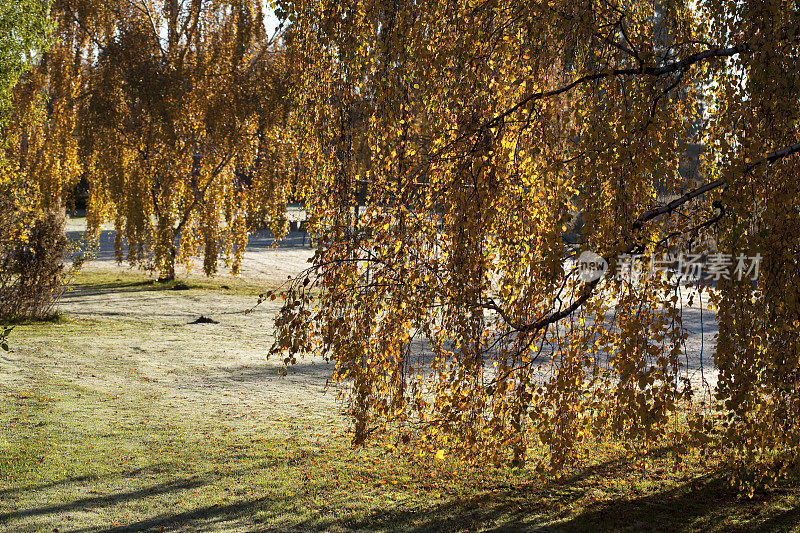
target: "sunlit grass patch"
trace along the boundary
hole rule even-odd
[[[174,280],[164,281],[158,281],[155,274],[133,268],[125,269],[112,269],[99,268],[89,262],[74,275],[71,281],[69,290],[76,291],[99,291],[120,292],[182,290],[218,291],[224,294],[255,296],[278,286],[275,282],[269,283],[252,279],[230,276],[208,277],[197,273],[187,274]]]

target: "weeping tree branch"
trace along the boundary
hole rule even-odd
[[[522,333],[536,333],[569,316],[580,308],[593,296],[600,279],[598,279],[584,284],[583,289],[579,297],[566,307],[550,313],[534,322],[523,324],[518,323],[494,302],[490,300],[482,305],[485,308],[495,311],[512,330]],[[634,230],[639,230],[648,222],[666,214],[670,214],[683,205],[706,193],[726,186],[729,179],[721,178],[694,189],[673,200],[666,205],[649,210],[639,216],[633,224]],[[745,175],[761,165],[768,165],[794,154],[800,152],[800,143],[798,143],[767,154],[763,157],[747,164],[742,171]],[[637,244],[630,244],[625,249],[625,253],[629,253],[637,248]],[[611,257],[604,258],[607,262]]]
[[[564,85],[553,89],[531,93],[509,108],[482,123],[475,129],[463,133],[429,156],[429,161],[441,157],[444,152],[459,143],[473,136],[502,125],[507,118],[533,102],[550,98],[567,93],[578,87],[587,83],[608,78],[635,76],[660,77],[674,74],[678,74],[679,78],[694,65],[707,60],[729,58],[737,55],[750,53],[751,49],[749,43],[742,43],[734,46],[722,48],[711,48],[689,55],[682,59],[658,66],[641,64],[635,67],[625,68],[608,68],[582,76]],[[666,92],[673,88],[671,86]]]
[[[633,224],[633,229],[638,230],[646,223],[662,215],[671,213],[681,206],[698,197],[708,192],[726,185],[728,179],[720,178],[691,191],[663,206],[648,211],[642,214]],[[769,153],[763,157],[747,164],[742,171],[745,175],[757,167],[764,164],[770,164],[799,151],[800,151],[800,143]]]
[[[661,66],[649,66],[641,65],[637,67],[618,69],[608,69],[598,72],[585,75],[563,86],[551,90],[532,93],[513,106],[489,120],[483,125],[483,129],[490,128],[498,125],[507,117],[531,102],[556,96],[570,91],[574,88],[585,83],[616,76],[661,76],[676,73],[682,73],[695,64],[707,60],[717,58],[725,58],[748,52],[751,48],[745,43],[730,47],[710,49],[690,55],[681,60],[672,62]]]

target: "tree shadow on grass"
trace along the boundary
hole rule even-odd
[[[32,484],[16,487],[0,489],[0,500],[12,498],[21,493],[33,491],[39,492],[57,487],[64,487],[75,484],[91,482],[98,480],[98,476],[94,474],[83,475],[54,481],[46,483]],[[123,476],[130,477],[153,473],[166,466],[166,463],[159,463],[145,467],[130,470],[105,477],[119,477]]]
[[[779,513],[767,519],[758,526],[761,531],[784,531],[797,530],[798,526],[800,523],[800,506],[797,506]]]
[[[55,514],[95,507],[113,505],[128,501],[171,492],[193,489],[203,485],[204,481],[196,479],[170,482],[136,490],[124,492],[117,492],[112,494],[101,496],[80,498],[69,502],[28,509],[18,510],[0,514],[0,524],[16,519]]]
[[[152,509],[152,515],[124,525],[86,527],[77,531],[116,533],[138,531],[207,531],[231,527],[248,531],[405,531],[418,533],[432,531],[482,531],[503,532],[526,531],[552,532],[567,531],[678,531],[689,530],[748,531],[786,531],[800,524],[800,506],[795,505],[796,484],[785,483],[772,492],[758,493],[750,500],[743,498],[720,473],[696,478],[688,482],[633,497],[628,493],[608,494],[599,502],[589,498],[599,481],[619,474],[623,461],[615,460],[588,468],[564,480],[509,487],[431,504],[425,495],[418,500],[376,510],[364,516],[358,493],[345,491],[338,502],[330,501],[327,509],[310,508],[309,500],[291,495],[260,497],[210,505],[201,504],[191,509],[173,513],[163,507]],[[126,503],[169,492],[190,490],[209,481],[202,478],[157,485],[139,490],[92,498],[82,498],[73,502],[0,515],[0,527],[10,518],[39,517],[87,508]],[[227,472],[226,477],[246,476],[247,472]],[[267,469],[278,465],[274,463],[258,466]]]
[[[180,292],[184,290],[196,289],[201,287],[178,281],[172,281],[164,283],[152,280],[132,281],[122,281],[97,283],[77,284],[73,286],[73,290],[65,293],[61,298],[62,301],[69,301],[87,297],[107,295],[118,293],[161,292],[167,291]],[[180,290],[174,288],[179,286]]]
[[[6,488],[0,490],[0,500],[11,498],[17,494],[32,491],[41,491],[60,486],[64,486],[76,483],[80,483],[94,480],[97,476],[89,475],[82,475],[84,476],[73,477],[47,483],[33,484],[20,487]]]
[[[379,512],[362,519],[348,518],[307,523],[307,528],[318,530],[341,529],[349,531],[367,530],[422,532],[434,531],[549,532],[574,531],[682,531],[686,530],[753,531],[787,531],[800,525],[800,505],[787,510],[777,507],[772,494],[761,494],[750,500],[743,497],[719,474],[705,476],[669,489],[633,498],[622,496],[618,498],[586,504],[582,499],[593,487],[580,481],[592,475],[580,475],[562,482],[554,482],[536,487],[513,488],[416,509]]]
[[[779,495],[783,492],[796,492],[796,483],[785,482],[778,486],[775,491],[756,493],[752,499],[748,499],[729,483],[725,476],[716,474],[703,477],[670,489],[631,499],[622,499],[595,503],[577,515],[557,524],[541,529],[545,531],[578,531],[587,530],[610,531],[675,531],[688,530],[711,531],[785,531],[800,525],[800,507],[795,506],[787,510],[780,508]],[[505,531],[502,527],[493,531]]]
[[[273,364],[259,364],[241,365],[219,368],[224,374],[220,376],[208,377],[209,382],[234,382],[244,384],[259,383],[265,380],[279,378],[292,382],[300,379],[304,381],[309,376],[318,378],[323,383],[332,376],[336,364],[320,359],[313,359],[307,358],[300,361],[296,364],[285,367],[279,357],[273,359]],[[320,389],[321,393],[326,391]]]
[[[325,516],[296,522],[287,510],[299,503],[293,498],[260,498],[223,504],[207,505],[176,513],[163,513],[128,524],[107,528],[90,527],[78,531],[116,533],[139,531],[210,531],[223,524],[251,531],[405,531],[415,533],[434,531],[549,532],[573,531],[649,531],[717,530],[728,531],[786,531],[800,523],[800,509],[777,510],[764,507],[764,498],[744,501],[722,477],[712,476],[633,499],[625,498],[595,503],[578,510],[572,509],[590,487],[553,483],[535,488],[508,489],[416,508],[378,510],[363,518],[345,505]],[[153,489],[119,495],[119,499],[148,496]],[[156,487],[156,490],[182,490],[189,487],[176,484]],[[273,514],[272,527],[260,521],[259,513]],[[90,505],[94,502],[79,501],[73,506]],[[49,507],[45,512],[58,512]]]
[[[278,504],[277,500],[262,498],[258,499],[221,505],[217,504],[201,507],[178,513],[165,513],[128,524],[106,528],[88,528],[76,530],[72,533],[120,533],[174,531],[208,531],[216,529],[214,524],[236,522],[252,531],[259,531],[264,530],[258,518],[253,518],[256,511],[269,508],[271,504]]]

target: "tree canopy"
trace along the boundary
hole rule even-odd
[[[115,18],[115,32],[98,45],[98,57],[88,81],[91,93],[82,126],[90,185],[93,222],[107,216],[114,220],[119,234],[127,236],[128,260],[139,264],[153,258],[157,270],[167,277],[174,277],[175,260],[203,256],[205,273],[216,272],[220,243],[227,243],[226,259],[236,272],[252,221],[276,199],[285,202],[283,189],[273,187],[272,175],[279,169],[275,164],[281,141],[277,126],[282,113],[283,69],[279,53],[265,37],[261,2],[197,2],[189,3],[165,2],[159,8],[151,3],[134,4],[135,11]]]
[[[541,1],[459,0],[454,2],[278,0],[276,11],[286,25],[280,41],[267,39],[261,1],[57,0],[52,7],[53,45],[16,86],[15,82],[43,42],[48,25],[44,3],[1,3],[0,24],[13,29],[0,45],[0,98],[12,101],[17,120],[6,124],[6,155],[35,191],[39,209],[62,208],[79,180],[89,188],[89,228],[96,236],[105,219],[116,225],[118,256],[172,279],[176,264],[201,257],[206,274],[215,273],[220,259],[237,271],[250,229],[269,226],[276,235],[285,231],[288,199],[303,200],[317,248],[311,267],[287,286],[273,350],[291,364],[302,354],[321,354],[336,362],[335,379],[345,384],[356,444],[378,433],[390,434],[408,449],[455,453],[466,459],[557,471],[584,457],[591,441],[622,443],[633,450],[667,444],[678,457],[693,450],[727,456],[743,490],[797,469],[800,446],[800,383],[798,249],[800,245],[800,158],[799,7],[780,0]],[[714,384],[689,374],[686,311],[715,310]]]
[[[279,133],[285,106],[286,69],[279,49],[265,34],[261,1],[121,1],[117,2],[61,1],[55,3],[51,14],[57,25],[54,44],[20,93],[18,108],[32,107],[43,97],[47,104],[40,112],[40,120],[21,123],[16,157],[29,176],[39,182],[44,206],[64,206],[78,182],[82,181],[90,194],[87,211],[91,234],[98,236],[102,222],[111,220],[117,229],[117,258],[158,271],[164,278],[173,278],[176,261],[187,263],[199,256],[208,275],[216,272],[220,258],[236,272],[251,228],[270,225],[280,235],[286,222],[283,208],[288,194],[281,154],[286,138]]]
[[[19,123],[36,121],[41,102],[30,101],[28,106],[16,107],[20,79],[28,76],[30,68],[40,62],[49,44],[52,26],[49,14],[50,2],[39,0],[0,1],[0,320],[18,318],[22,315],[40,316],[49,314],[55,295],[60,293],[61,258],[65,240],[61,218],[42,213],[38,200],[39,190],[23,169],[19,169]],[[0,348],[8,350],[6,338],[11,328],[3,327],[0,333]]]
[[[451,449],[463,457],[556,470],[583,456],[586,442],[618,439],[634,447],[668,443],[679,453],[692,448],[729,455],[744,489],[795,468],[800,444],[799,359],[800,295],[798,291],[798,141],[800,12],[795,4],[778,1],[569,1],[503,2],[497,0],[360,2],[285,0],[279,3],[288,20],[287,53],[298,67],[292,124],[307,178],[301,183],[320,245],[311,268],[288,288],[274,351],[293,363],[301,353],[320,353],[336,361],[336,379],[352,385],[349,403],[358,443],[376,432],[388,431],[404,443],[422,441],[431,449]],[[687,285],[706,290],[692,297],[716,309],[719,330],[713,355],[720,376],[713,390],[689,379],[685,358]],[[609,276],[586,280],[570,260],[589,250],[609,262]],[[671,265],[665,276],[647,266],[637,279],[617,275],[634,256]],[[688,255],[731,267],[700,280],[684,267]],[[687,152],[702,145],[696,173],[685,172]],[[745,257],[760,261],[760,276],[738,268]],[[565,246],[567,232],[578,236],[575,246]]]
[[[48,14],[50,2],[39,0],[1,0],[0,5],[0,110],[5,112],[10,104],[12,90],[25,70],[29,68],[47,44],[50,30],[50,24]]]

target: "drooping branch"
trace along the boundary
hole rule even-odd
[[[593,291],[601,279],[597,279],[585,284],[582,294],[568,306],[531,323],[525,324],[517,324],[498,306],[493,301],[483,305],[485,308],[496,311],[506,323],[514,330],[518,332],[531,334],[536,333],[552,324],[569,316],[585,304],[593,294]]]
[[[600,280],[598,279],[584,284],[580,296],[567,307],[551,313],[531,323],[525,324],[520,324],[515,321],[504,311],[492,301],[483,304],[484,308],[496,311],[503,320],[512,330],[522,333],[536,333],[561,320],[566,318],[579,309],[591,298]],[[649,210],[638,217],[633,225],[634,229],[640,229],[646,223],[666,214],[672,213],[681,206],[706,193],[724,186],[728,183],[729,179],[721,178],[694,189],[663,206]],[[800,142],[773,152],[769,153],[764,157],[749,163],[743,168],[743,173],[747,174],[758,166],[771,164],[800,151]],[[636,244],[630,243],[624,249],[627,254],[636,248]],[[611,257],[604,258],[607,262]]]
[[[712,48],[692,54],[682,59],[659,66],[641,64],[636,67],[612,69],[607,69],[582,76],[565,85],[550,90],[535,92],[527,96],[509,108],[484,122],[474,130],[464,133],[433,154],[432,158],[439,157],[444,150],[472,136],[501,125],[507,117],[531,103],[567,93],[579,86],[590,82],[612,77],[627,76],[639,76],[658,77],[670,74],[682,74],[688,70],[694,65],[707,60],[718,58],[727,58],[749,52],[750,48],[748,42],[725,48]],[[665,90],[664,94],[675,88],[675,83]]]
[[[632,76],[636,75],[653,76],[662,76],[667,74],[683,72],[699,62],[715,58],[727,58],[746,52],[750,49],[747,43],[730,47],[710,49],[690,55],[681,60],[672,62],[661,66],[647,66],[643,65],[636,67],[621,69],[609,69],[585,75],[565,85],[551,90],[532,93],[505,111],[484,123],[483,129],[494,127],[499,124],[507,117],[531,102],[548,98],[568,92],[584,83],[617,76]]]
[[[724,186],[728,181],[724,178],[710,182],[687,193],[663,206],[649,210],[641,215],[633,224],[633,229],[639,229],[647,222],[662,215],[670,213],[690,201],[708,192]],[[796,152],[800,151],[800,143],[769,153],[765,157],[749,163],[743,169],[744,174],[748,173],[758,166],[772,163]]]

